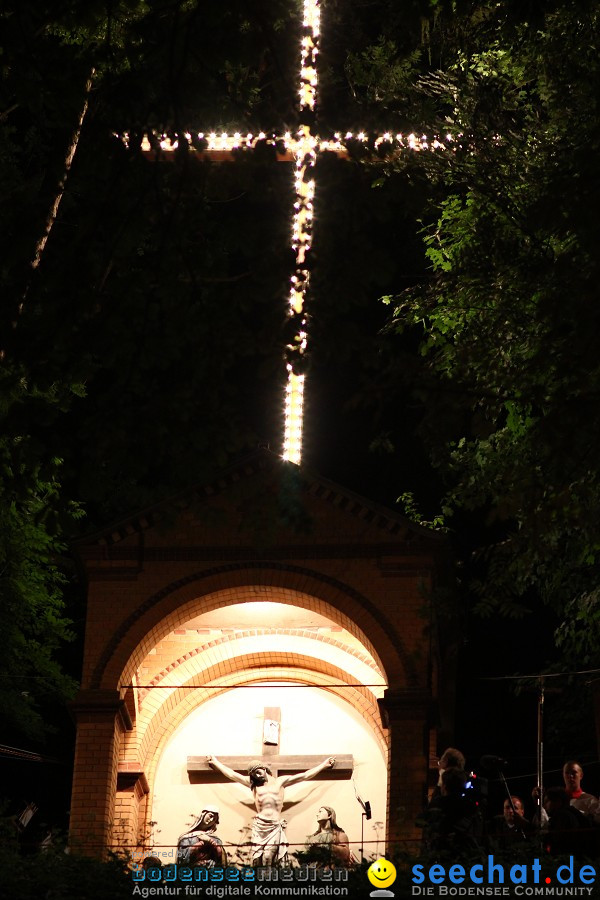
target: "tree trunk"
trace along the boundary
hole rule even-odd
[[[88,109],[91,90],[96,69],[92,69],[85,87],[84,100],[79,118],[69,143],[65,157],[62,174],[41,235],[37,242],[34,255],[30,265],[31,271],[24,289],[18,310],[19,316],[22,312],[31,286],[34,273],[38,268],[52,229],[57,219],[58,211],[65,189],[67,180],[78,145],[84,120]]]

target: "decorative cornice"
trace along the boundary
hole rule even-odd
[[[117,791],[127,791],[134,790],[140,800],[143,795],[148,794],[150,789],[146,774],[142,769],[138,761],[134,763],[120,763],[117,775]]]
[[[258,549],[248,546],[215,545],[181,546],[147,546],[142,549],[134,546],[100,545],[89,545],[78,548],[81,560],[93,562],[113,561],[143,563],[153,562],[192,561],[260,561],[294,559],[377,559],[382,570],[414,568],[417,561],[431,557],[430,547],[411,545],[408,556],[401,556],[398,543],[373,543],[358,542],[341,544],[297,544],[280,545],[264,549]],[[134,576],[140,571],[141,565],[118,567],[117,571],[125,577]],[[392,562],[388,557],[394,557]]]
[[[440,533],[429,530],[412,522],[401,515],[369,500],[306,469],[285,461],[270,451],[261,449],[250,457],[222,472],[208,484],[193,487],[145,510],[74,542],[74,547],[82,557],[92,545],[109,547],[135,534],[143,533],[158,523],[169,513],[189,509],[224,493],[236,484],[264,473],[273,472],[283,475],[287,473],[297,479],[298,486],[304,488],[307,494],[332,505],[346,513],[376,527],[390,535],[398,535],[404,544],[409,544],[412,548],[425,545],[442,547],[444,539]]]
[[[123,731],[133,731],[133,724],[125,700],[121,699],[118,690],[102,689],[92,689],[90,690],[81,690],[75,699],[68,704],[69,710],[76,722],[80,722],[85,716],[91,716],[100,720],[118,717],[120,725]]]

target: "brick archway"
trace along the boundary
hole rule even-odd
[[[193,647],[187,647],[182,656],[170,655],[166,666],[158,671],[142,686],[137,688],[138,704],[141,711],[145,701],[152,691],[162,684],[175,680],[187,679],[190,674],[186,671],[179,675],[178,670],[183,666],[187,671],[191,666],[198,673],[203,670],[202,658],[209,652],[212,659],[221,661],[228,665],[231,659],[244,654],[244,650],[238,650],[246,638],[271,641],[274,636],[284,636],[318,643],[312,648],[315,654],[307,653],[320,661],[323,647],[337,649],[362,663],[372,671],[372,677],[382,680],[382,688],[385,687],[381,671],[369,654],[328,635],[318,634],[308,629],[269,627],[237,630],[235,634],[199,642]],[[271,655],[266,655],[264,651],[260,651],[265,665]]]
[[[404,643],[396,627],[368,598],[341,582],[304,568],[279,564],[252,567],[243,564],[235,566],[225,566],[188,576],[168,584],[151,596],[123,621],[107,643],[90,677],[90,688],[114,689],[130,683],[138,666],[154,643],[194,615],[238,603],[267,599],[283,604],[295,605],[321,613],[341,625],[362,642],[391,681],[413,687],[417,685],[418,678],[414,661],[404,648]]]
[[[155,763],[161,742],[196,708],[211,697],[228,689],[245,683],[278,680],[303,682],[326,689],[346,702],[350,702],[376,736],[382,753],[387,754],[387,744],[375,695],[366,687],[342,687],[338,685],[352,683],[352,676],[342,669],[314,657],[273,651],[258,655],[233,657],[227,665],[218,663],[192,675],[169,695],[168,707],[161,711],[161,704],[147,721],[142,734],[130,742],[129,753],[137,752],[140,764],[147,772],[149,783],[151,768]]]
[[[337,668],[344,674],[361,672],[370,681],[369,658],[386,684],[383,698],[353,694],[353,704],[374,721],[380,747],[383,727],[388,749],[387,834],[397,841],[414,832],[415,816],[421,805],[429,757],[435,740],[436,644],[433,591],[441,542],[395,515],[313,476],[299,486],[311,526],[310,532],[298,533],[285,521],[265,535],[252,511],[261,511],[265,492],[275,500],[282,471],[273,460],[272,465],[218,480],[190,503],[182,497],[88,538],[79,548],[89,582],[85,653],[81,690],[72,708],[78,722],[71,818],[72,846],[95,855],[108,846],[116,816],[125,814],[132,823],[145,804],[139,793],[149,790],[148,779],[161,747],[158,728],[148,730],[140,759],[141,726],[154,690],[149,690],[141,710],[134,700],[145,673],[155,689],[166,683],[173,672],[191,687],[187,697],[172,697],[168,715],[158,715],[169,726],[204,697],[200,678],[217,676],[204,664],[201,674],[188,672],[181,660],[193,650],[198,657],[203,651],[189,640],[184,651],[177,652],[177,631],[187,631],[185,623],[208,612],[266,600],[279,603],[285,620],[284,607],[299,607],[346,630],[346,645],[364,648],[366,660],[340,654]],[[295,658],[270,658],[269,678],[331,681],[331,671],[318,671],[312,654],[299,648]],[[263,677],[245,660],[241,643],[237,672],[221,670],[221,679]],[[155,647],[156,664],[142,665]],[[323,652],[324,661],[334,664],[334,657]],[[212,644],[216,656],[225,647]]]
[[[144,772],[148,783],[148,794],[138,816],[138,834],[150,833],[149,822],[153,815],[154,780],[163,749],[185,720],[206,702],[239,687],[275,681],[301,683],[334,696],[362,718],[367,731],[372,734],[383,761],[387,763],[388,748],[377,700],[382,697],[386,684],[371,655],[358,645],[345,643],[342,637],[301,628],[272,627],[240,631],[198,644],[178,658],[167,655],[174,644],[169,642],[156,659],[169,659],[169,663],[157,672],[146,687],[140,689],[144,699],[138,708],[133,731],[124,736],[120,764],[122,768]],[[178,630],[180,642],[187,641],[194,631]],[[354,671],[332,662],[338,657],[345,658]],[[121,813],[131,817],[131,806],[128,812],[121,806]],[[201,617],[191,625],[203,622]]]
[[[189,679],[184,689],[169,694],[172,705],[151,722],[141,749],[141,767],[146,773],[149,787],[144,820],[139,823],[141,834],[151,834],[151,821],[157,822],[163,844],[168,847],[174,842],[170,823],[174,810],[188,814],[195,809],[200,797],[221,807],[225,832],[222,837],[231,842],[231,809],[223,798],[211,793],[211,786],[193,781],[184,789],[180,787],[182,777],[187,786],[185,767],[186,754],[201,757],[205,753],[254,753],[249,743],[247,749],[215,750],[209,731],[201,727],[203,707],[218,706],[220,700],[239,693],[252,717],[262,717],[263,705],[282,704],[283,720],[290,726],[290,712],[302,722],[304,713],[296,711],[315,701],[303,698],[296,707],[296,696],[314,693],[337,700],[338,716],[345,709],[351,726],[370,735],[379,763],[375,768],[361,743],[349,741],[344,727],[329,735],[329,753],[353,753],[359,789],[365,789],[367,798],[377,796],[377,818],[383,818],[385,801],[388,748],[376,698],[365,688],[339,688],[340,683],[352,681],[350,674],[313,658],[274,652],[255,659],[239,657],[233,661],[228,674],[220,674],[218,664]],[[300,801],[292,816],[296,831],[299,812],[305,816],[308,802],[318,806],[314,798],[343,810],[349,803],[360,814],[354,795],[355,784],[343,779],[328,785],[310,786],[313,799],[306,800],[304,789],[297,799],[291,796],[292,806]],[[283,734],[284,753],[327,753],[317,739],[316,749],[297,749],[287,732]],[[286,683],[294,688],[291,699],[277,700],[286,690]],[[327,733],[326,719],[316,718],[315,737],[321,721]],[[246,721],[241,719],[241,732],[251,736]],[[358,842],[355,822],[351,840]],[[271,699],[255,698],[256,690]],[[224,793],[229,796],[230,786],[220,786]],[[321,792],[326,789],[336,793],[327,797]],[[373,777],[377,778],[378,790],[373,790]],[[246,809],[245,817],[248,822],[253,813]],[[249,692],[243,688],[250,688],[252,700],[246,698]],[[344,822],[350,821],[347,814],[342,816]],[[175,755],[175,771],[171,767]],[[186,729],[182,742],[182,727]]]

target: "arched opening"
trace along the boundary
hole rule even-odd
[[[159,638],[140,661],[135,673],[137,702],[135,726],[122,744],[121,765],[144,770],[149,783],[145,814],[138,823],[138,836],[167,853],[176,846],[177,838],[206,804],[219,806],[221,817],[219,832],[234,861],[243,861],[247,852],[243,845],[254,812],[251,791],[235,783],[215,783],[208,777],[189,771],[188,758],[209,755],[258,758],[267,753],[297,757],[351,755],[354,770],[341,779],[306,782],[286,790],[284,815],[289,821],[287,835],[293,849],[302,849],[307,835],[316,830],[316,810],[323,805],[333,807],[351,842],[355,857],[372,855],[384,847],[387,782],[387,747],[377,704],[387,686],[384,672],[359,637],[323,611],[300,595],[278,603],[278,593],[261,588],[261,598],[199,611]],[[280,724],[276,746],[264,746],[262,730],[267,710],[276,710]],[[373,804],[373,819],[365,822],[356,793]]]
[[[146,668],[145,661],[160,640],[184,627],[196,616],[224,609],[233,605],[251,605],[258,602],[273,602],[279,610],[270,623],[274,627],[279,627],[279,618],[285,606],[297,606],[317,615],[323,615],[358,641],[381,669],[398,683],[417,684],[417,676],[414,661],[406,651],[397,623],[388,619],[368,598],[336,579],[324,578],[317,573],[297,566],[266,566],[253,570],[246,565],[222,567],[169,584],[139,605],[107,642],[103,652],[93,671],[85,673],[91,688],[126,687],[139,670]],[[255,628],[266,623],[257,622]]]
[[[158,810],[161,760],[169,758],[170,742],[226,698],[254,690],[289,690],[297,695],[324,697],[332,708],[318,716],[305,713],[301,739],[315,738],[339,714],[343,718],[331,738],[348,733],[348,742],[327,741],[327,752],[358,758],[359,737],[349,734],[354,725],[365,734],[375,760],[356,767],[357,787],[364,800],[370,800],[378,822],[385,797],[386,853],[417,839],[414,822],[423,801],[428,760],[435,745],[436,687],[431,678],[436,636],[431,597],[437,548],[423,532],[328,483],[308,478],[303,495],[310,513],[311,533],[299,534],[285,523],[266,537],[245,512],[268,491],[277,497],[278,474],[270,483],[267,470],[236,470],[202,492],[200,507],[182,498],[90,538],[80,549],[90,584],[82,687],[72,708],[78,724],[70,836],[73,848],[96,855],[111,846],[135,847]],[[186,742],[196,745],[177,750],[186,810],[175,810],[182,824],[168,826],[173,831],[184,828],[200,799],[186,763],[187,757],[201,751],[195,735],[188,731]],[[297,701],[288,710],[281,707],[281,751],[292,736],[288,724],[300,719]],[[251,721],[247,726],[245,756],[258,756]],[[351,788],[350,780],[328,785],[326,779],[308,784],[309,789]],[[355,813],[336,810],[356,839]],[[305,821],[295,816],[294,839],[301,838],[314,809]],[[247,494],[244,478],[256,475],[263,480]],[[380,783],[373,773],[387,761],[387,769]],[[266,715],[255,710],[255,722]],[[370,774],[365,788],[362,772]]]

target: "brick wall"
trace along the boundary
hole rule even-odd
[[[366,502],[318,486],[309,488],[307,502],[314,523],[309,539],[282,528],[266,550],[256,550],[244,528],[239,506],[227,494],[227,486],[205,501],[211,515],[183,508],[170,527],[154,528],[152,516],[126,523],[111,535],[100,535],[78,549],[90,577],[82,694],[76,706],[78,729],[72,813],[71,842],[93,853],[110,842],[112,827],[119,840],[133,841],[148,808],[156,757],[169,734],[208,694],[201,687],[210,679],[232,680],[257,677],[257,668],[282,678],[303,676],[307,683],[348,678],[348,672],[327,661],[326,647],[342,643],[333,633],[294,634],[323,647],[323,653],[282,654],[274,643],[273,650],[249,659],[234,646],[245,636],[239,632],[217,638],[188,630],[188,622],[202,613],[238,604],[267,600],[316,612],[353,636],[343,651],[386,680],[389,732],[384,733],[377,705],[378,691],[355,690],[351,702],[371,724],[382,745],[387,741],[389,756],[388,835],[394,840],[415,839],[414,821],[425,792],[428,759],[436,740],[429,721],[436,638],[428,612],[437,550],[423,534],[412,532],[396,517],[373,512]],[[117,789],[118,766],[143,773],[150,790],[149,798],[138,783]],[[173,691],[131,689],[131,684],[174,685]],[[124,713],[102,705],[109,693],[114,705],[123,700]],[[276,642],[279,630],[273,627],[262,631]]]

